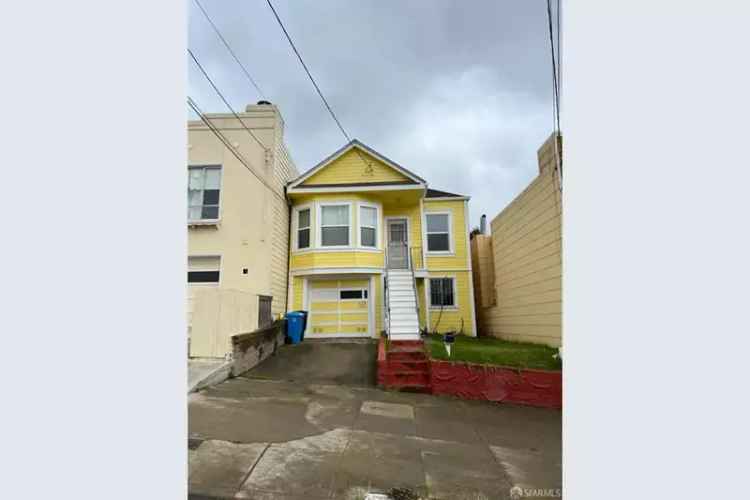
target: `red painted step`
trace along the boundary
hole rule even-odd
[[[398,384],[388,384],[387,388],[403,392],[420,393],[430,393],[430,387],[423,385]]]
[[[410,359],[406,360],[388,359],[385,365],[385,369],[390,372],[407,371],[422,371],[427,372],[429,369],[429,363],[427,359]]]
[[[426,361],[427,359],[425,354],[420,352],[389,352],[386,358],[386,362],[392,362],[396,361],[401,362],[411,362]]]
[[[389,387],[402,385],[413,386],[422,386],[426,387],[429,386],[429,373],[414,371],[412,372],[406,372],[385,374],[386,382]]]

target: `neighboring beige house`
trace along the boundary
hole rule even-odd
[[[555,168],[556,154],[553,134],[538,151],[539,175],[491,222],[491,235],[473,234],[471,241],[471,251],[474,273],[474,284],[479,336],[490,336],[510,340],[545,344],[557,347],[562,345],[562,307],[561,224],[562,204],[559,175]]]
[[[284,143],[284,122],[277,107],[261,100],[257,105],[250,105],[239,116],[251,135],[232,114],[206,114],[209,121],[217,128],[248,166],[244,165],[202,121],[189,121],[188,126],[188,287],[188,331],[191,357],[224,357],[230,350],[230,336],[237,333],[251,331],[271,321],[273,317],[285,312],[288,269],[289,210],[284,191],[284,185],[298,173]]]

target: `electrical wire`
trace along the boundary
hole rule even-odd
[[[277,193],[276,189],[258,174],[250,162],[233,147],[226,136],[219,130],[217,126],[212,123],[210,119],[206,117],[192,98],[189,95],[187,99],[188,104],[204,123],[224,145],[228,149],[230,150],[240,163],[277,197],[286,203],[286,199]]]
[[[188,47],[187,51],[195,63],[214,90],[241,125],[250,135],[264,150],[269,150],[245,124],[226,99],[202,66],[192,51]]]
[[[246,68],[239,59],[225,38],[210,17],[207,12],[198,0],[194,0],[194,2],[198,7],[217,35],[232,57],[240,67],[242,71],[248,80],[255,88],[260,96],[264,99],[266,99],[265,95],[256,82],[249,73]]]
[[[299,51],[292,40],[291,37],[270,0],[266,0],[277,22],[281,28],[286,38],[321,100],[348,143],[352,143],[352,139],[343,126],[325,97],[310,71],[307,65],[304,61]],[[360,159],[367,165],[368,173],[372,173],[373,169],[371,164],[362,154],[359,149],[354,148]]]

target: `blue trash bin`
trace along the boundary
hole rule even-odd
[[[286,333],[289,343],[294,344],[301,343],[304,326],[305,314],[299,311],[293,311],[286,314],[287,325],[286,323],[287,330]]]

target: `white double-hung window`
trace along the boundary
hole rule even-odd
[[[309,208],[301,209],[297,212],[297,249],[305,249],[310,247],[310,227],[311,223],[310,214],[311,212]]]
[[[360,247],[377,248],[378,244],[377,238],[378,230],[378,213],[377,208],[369,206],[359,206]]]
[[[322,247],[348,247],[350,244],[350,204],[331,204],[329,205],[321,205],[320,239]]]
[[[219,207],[221,176],[221,166],[196,166],[188,168],[189,179],[188,180],[188,221],[196,221],[219,220]]]
[[[434,252],[447,253],[451,252],[450,221],[450,214],[446,213],[429,213],[425,215],[426,223],[427,248],[428,252]]]

